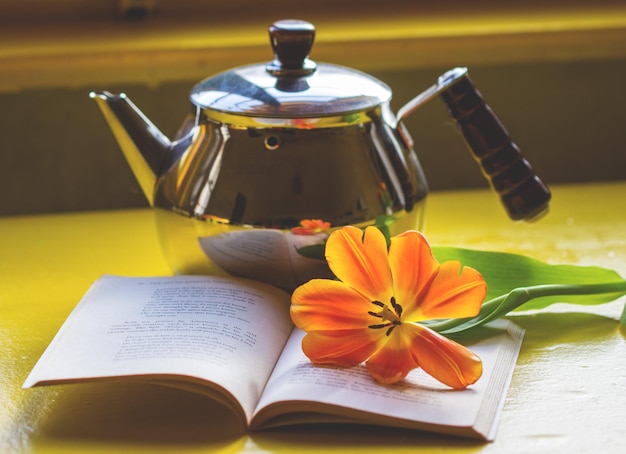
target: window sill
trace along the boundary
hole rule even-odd
[[[386,4],[364,2],[364,8],[344,8],[333,12],[332,18],[323,8],[301,12],[300,16],[316,24],[317,38],[311,57],[316,60],[336,63],[368,71],[435,68],[549,61],[619,59],[626,58],[626,5],[606,1],[595,3],[554,7],[530,6],[470,7],[462,2],[453,10],[427,10],[412,3],[400,2],[391,9]],[[224,7],[210,15],[189,17],[156,15],[140,22],[93,18],[50,23],[33,22],[2,26],[0,33],[0,92],[46,87],[97,86],[102,84],[137,83],[152,85],[185,80],[195,81],[230,67],[271,59],[266,29],[273,20],[289,16],[288,11],[239,14]]]

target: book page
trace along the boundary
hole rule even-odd
[[[238,400],[246,416],[250,415],[293,327],[289,317],[289,294],[275,288],[250,281],[204,276],[181,276],[150,278],[136,278],[105,276],[93,285],[67,320],[25,382],[24,387],[60,382],[115,377],[141,376],[152,381],[160,377],[170,379],[186,375],[194,382],[205,380],[213,382],[227,390]]]
[[[495,436],[495,429],[522,340],[523,331],[510,322],[500,321],[494,335],[468,346],[482,358],[484,371],[478,382],[464,390],[454,390],[442,384],[418,369],[411,372],[404,381],[395,385],[381,385],[371,378],[363,365],[351,368],[313,365],[301,350],[302,331],[295,329],[272,375],[257,409],[259,418],[255,422],[255,426],[281,425],[285,423],[334,421],[323,417],[324,413],[339,416],[335,421],[373,423],[417,428],[468,435],[475,430],[480,438],[491,439]],[[474,427],[476,429],[455,431],[454,427],[466,429]]]

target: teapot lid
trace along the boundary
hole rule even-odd
[[[315,35],[315,27],[308,22],[297,20],[283,20],[274,23],[269,29],[270,39],[275,56],[274,60],[266,64],[255,64],[239,67],[216,75],[200,82],[192,90],[190,96],[192,103],[205,110],[204,114],[209,118],[228,123],[238,122],[243,117],[274,119],[273,125],[277,119],[315,118],[337,116],[367,111],[391,100],[391,91],[388,86],[372,76],[356,70],[337,65],[314,62],[308,58]]]

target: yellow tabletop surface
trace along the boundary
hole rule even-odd
[[[459,453],[626,452],[626,332],[617,322],[626,299],[595,307],[561,306],[513,317],[527,332],[504,407],[496,440],[489,443],[384,428],[331,426],[286,429],[259,433],[245,433],[234,424],[233,417],[204,397],[157,386],[123,383],[98,383],[25,389],[20,388],[31,368],[91,283],[102,274],[137,275],[162,275],[171,273],[160,252],[150,209],[0,218],[0,452],[50,453],[147,452],[205,453],[212,452],[361,452]],[[430,194],[428,202],[425,231],[432,245],[451,245],[527,254],[552,263],[564,263],[610,267],[626,277],[626,182],[555,186],[550,214],[531,225],[509,222],[494,195],[488,190],[458,191]]]

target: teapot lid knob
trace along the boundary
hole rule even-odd
[[[269,28],[270,41],[274,52],[275,57],[273,61],[267,64],[266,68],[269,73],[278,77],[284,76],[293,77],[300,77],[312,74],[316,68],[316,64],[311,60],[308,57],[312,47],[315,35],[315,27],[311,23],[300,20],[281,20],[272,24]]]

